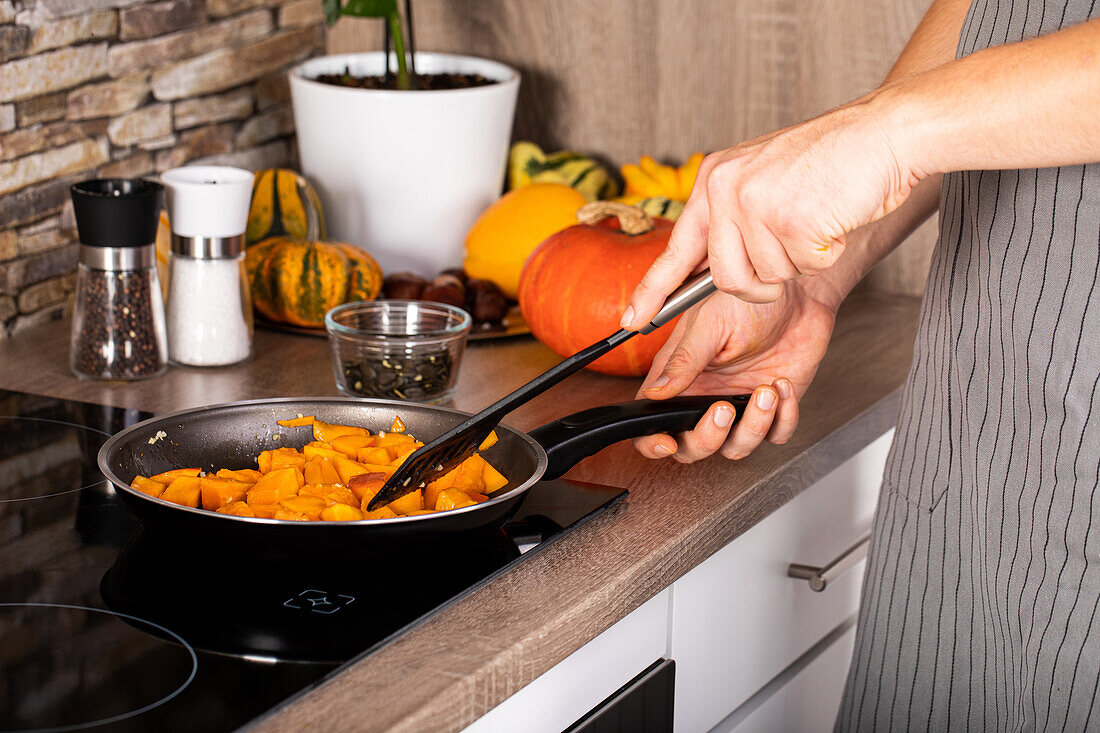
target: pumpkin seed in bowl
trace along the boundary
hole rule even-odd
[[[334,375],[338,389],[347,396],[394,399],[421,402],[440,403],[449,400],[453,392],[471,321],[470,316],[462,309],[445,304],[402,300],[378,300],[349,303],[329,310],[325,320],[333,355]]]

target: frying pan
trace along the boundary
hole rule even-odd
[[[310,414],[325,422],[365,427],[373,432],[388,429],[396,415],[406,424],[408,433],[423,441],[434,437],[469,417],[467,413],[442,407],[385,400],[350,400],[346,398],[287,398],[237,402],[182,411],[142,421],[112,436],[98,453],[98,466],[118,491],[120,498],[149,532],[162,536],[173,535],[190,542],[229,544],[267,554],[293,555],[318,549],[351,550],[453,541],[457,536],[501,527],[518,508],[529,488],[538,480],[557,478],[582,459],[620,440],[661,432],[678,432],[692,428],[716,399],[732,402],[738,419],[742,413],[748,396],[693,396],[660,401],[637,401],[593,408],[548,423],[527,434],[503,425],[497,427],[498,443],[482,453],[509,481],[482,503],[460,509],[417,516],[342,522],[302,522],[234,516],[173,504],[132,489],[129,484],[137,474],[149,476],[174,468],[199,467],[205,470],[254,468],[260,451],[289,446],[298,448],[313,439],[311,427],[284,428],[275,421]]]

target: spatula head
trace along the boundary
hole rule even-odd
[[[490,421],[480,420],[461,424],[409,455],[368,504],[367,511],[373,511],[435,480],[456,467],[475,453],[496,425]]]

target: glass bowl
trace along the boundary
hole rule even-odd
[[[463,309],[441,303],[401,300],[352,301],[332,309],[326,314],[325,325],[332,350],[335,381],[340,392],[348,396],[391,399],[432,403],[447,402],[452,396],[472,319]]]

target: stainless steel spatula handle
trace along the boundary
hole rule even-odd
[[[713,293],[717,290],[710,271],[707,270],[690,279],[670,295],[661,309],[648,325],[640,329],[640,333],[648,334],[664,325]]]

